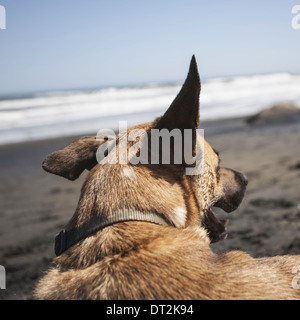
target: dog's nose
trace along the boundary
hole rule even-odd
[[[238,173],[240,179],[242,183],[246,186],[248,185],[248,180],[247,176],[242,173]]]

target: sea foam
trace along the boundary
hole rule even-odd
[[[117,88],[115,87],[91,90],[55,91],[35,94],[30,96],[6,99],[0,100],[0,144],[16,143],[25,141],[64,136],[86,134],[96,134],[99,129],[106,128],[118,128],[118,122],[126,120],[129,125],[151,121],[156,117],[162,115],[180,90],[182,84],[151,84],[143,86]],[[200,99],[201,111],[201,121],[250,115],[281,101],[290,101],[300,107],[300,74],[277,73],[273,74],[208,79],[202,82],[202,90]]]

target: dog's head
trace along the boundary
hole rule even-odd
[[[153,122],[132,127],[120,133],[116,138],[111,140],[108,136],[98,137],[83,137],[65,148],[50,155],[43,161],[43,168],[47,171],[75,181],[85,169],[91,170],[83,186],[79,203],[73,219],[74,223],[78,225],[94,214],[101,214],[108,215],[115,210],[125,208],[131,208],[148,211],[154,211],[163,216],[176,227],[183,228],[193,225],[203,225],[207,230],[211,241],[215,242],[225,237],[227,220],[218,220],[214,215],[211,208],[217,206],[228,212],[235,210],[242,201],[247,183],[247,178],[242,174],[230,169],[221,167],[219,154],[208,144],[198,131],[199,123],[199,100],[201,85],[195,57],[193,56],[187,78],[181,90],[164,115]],[[168,138],[173,134],[168,144],[163,146],[164,132]],[[170,150],[167,157],[170,162],[166,162],[164,157],[166,149]],[[158,132],[162,138],[154,140]]]

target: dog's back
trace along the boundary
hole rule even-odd
[[[208,238],[203,229],[195,228],[181,230],[171,227],[164,227],[144,222],[126,222],[109,227],[70,249],[67,253],[55,259],[56,266],[39,282],[35,292],[35,298],[42,299],[294,299],[299,298],[299,292],[291,287],[292,276],[287,276],[300,258],[292,257],[261,259],[253,259],[245,253],[237,251],[216,255],[210,250]]]

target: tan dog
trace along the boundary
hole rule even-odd
[[[187,78],[180,92],[164,115],[152,123],[143,124],[129,129],[118,136],[116,142],[105,155],[104,162],[97,163],[96,151],[108,139],[100,141],[93,137],[82,138],[63,149],[48,156],[42,164],[45,170],[72,180],[76,179],[86,169],[90,170],[82,189],[77,209],[66,227],[56,239],[56,251],[58,255],[53,262],[53,268],[39,281],[33,296],[38,299],[293,299],[300,298],[300,291],[292,285],[295,275],[291,272],[300,261],[300,256],[283,256],[270,258],[254,259],[244,252],[234,251],[217,255],[210,250],[210,242],[220,240],[226,236],[226,221],[217,220],[211,210],[211,206],[219,206],[228,212],[236,210],[243,198],[247,183],[246,177],[239,173],[219,166],[219,156],[211,147],[196,131],[199,125],[199,106],[200,80],[195,59],[193,56]],[[135,130],[142,130],[149,138],[151,129],[171,129],[178,128],[184,137],[188,128],[192,132],[190,144],[194,156],[199,147],[202,155],[200,174],[186,175],[187,161],[182,164],[163,164],[160,153],[158,164],[130,164],[130,149],[135,144],[129,141],[126,149],[129,153],[126,164],[108,164],[107,159],[122,156],[117,146]],[[140,137],[140,148],[136,150],[135,156],[140,156],[143,150],[144,155],[151,156],[153,151],[152,147],[144,144],[145,140]],[[171,146],[172,155],[176,154],[176,146],[174,142]],[[186,139],[181,143],[185,147]]]

